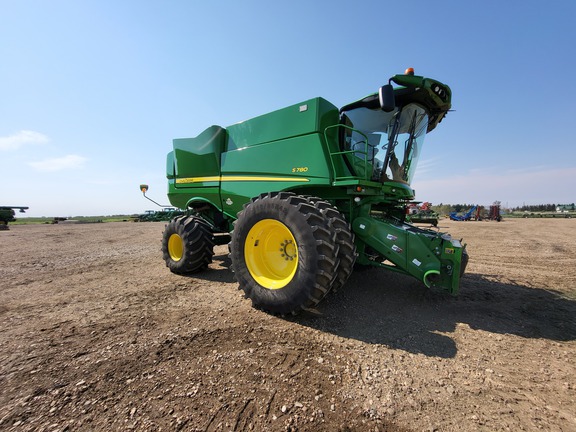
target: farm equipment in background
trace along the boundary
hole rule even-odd
[[[576,212],[526,212],[521,216],[524,218],[564,218],[568,219],[576,217]]]
[[[25,213],[25,210],[29,209],[29,207],[23,206],[0,206],[0,230],[9,230],[8,223],[16,221],[14,209],[18,209],[20,213]]]
[[[187,214],[187,211],[175,208],[170,206],[162,205],[153,200],[146,195],[146,193],[149,187],[145,184],[141,184],[140,189],[144,197],[163,209],[159,211],[155,210],[147,210],[142,214],[131,216],[131,220],[134,222],[146,222],[169,221],[175,217]]]
[[[171,207],[168,207],[164,209],[159,211],[155,210],[147,210],[142,214],[131,216],[131,220],[135,222],[149,222],[168,221],[177,216],[184,215],[188,213],[182,210]]]
[[[468,221],[473,219],[477,219],[478,215],[477,214],[478,206],[474,206],[471,208],[466,212],[462,214],[460,214],[457,212],[452,212],[449,214],[449,218],[454,221]]]
[[[467,221],[472,220],[476,221],[489,220],[493,220],[499,222],[502,220],[501,214],[501,210],[500,201],[495,201],[489,208],[487,211],[484,206],[476,205],[471,208],[466,212],[460,215],[458,212],[452,212],[448,215],[450,219],[456,221]]]
[[[502,220],[501,211],[501,203],[500,201],[496,201],[490,206],[488,215],[487,215],[486,219],[491,220],[493,220],[499,222]]]
[[[451,107],[451,89],[435,80],[418,76],[409,68],[404,75],[395,75],[375,93],[339,109],[325,99],[318,97],[227,127],[211,126],[195,138],[173,139],[173,149],[167,156],[168,197],[173,206],[188,210],[188,214],[172,219],[163,233],[162,250],[166,266],[176,274],[189,274],[205,270],[211,262],[215,245],[228,244],[232,269],[240,287],[255,307],[276,314],[293,314],[315,307],[329,291],[342,287],[357,264],[383,268],[415,277],[428,287],[438,287],[456,295],[468,260],[465,244],[447,234],[414,226],[406,222],[405,206],[415,198],[415,192],[410,186],[426,134],[436,128]]]
[[[406,222],[411,223],[423,223],[430,224],[434,226],[438,226],[439,215],[432,208],[432,204],[428,202],[420,203],[416,202],[412,202],[407,204],[406,209]]]

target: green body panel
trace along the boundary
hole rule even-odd
[[[220,188],[218,183],[216,181],[216,185],[212,186],[201,186],[192,188],[188,188],[186,194],[182,193],[181,188],[177,189],[175,188],[173,182],[169,186],[168,196],[172,205],[182,209],[190,208],[192,203],[198,203],[207,202],[220,208],[221,208]]]
[[[169,201],[176,207],[190,210],[210,223],[216,233],[231,231],[238,212],[253,198],[263,193],[285,191],[320,197],[335,206],[352,225],[360,264],[382,267],[414,276],[429,286],[439,286],[454,294],[458,291],[465,247],[446,234],[420,229],[404,222],[405,216],[404,205],[415,198],[415,192],[404,178],[388,177],[384,174],[391,159],[377,159],[370,140],[376,131],[389,145],[378,147],[381,155],[394,151],[396,143],[390,132],[396,130],[404,134],[402,145],[406,145],[409,122],[400,124],[398,119],[392,129],[394,119],[404,118],[404,114],[389,114],[388,132],[384,129],[373,129],[368,117],[362,129],[344,121],[341,114],[364,109],[375,111],[379,102],[377,93],[339,109],[323,98],[315,98],[226,127],[211,126],[195,138],[176,139],[166,161]],[[413,115],[415,125],[417,111],[402,108],[415,103],[427,112],[427,132],[434,130],[451,106],[451,93],[449,87],[431,79],[415,76],[396,75],[390,79],[403,87],[394,89],[397,111]],[[414,145],[404,154],[420,154],[419,142],[414,138]]]
[[[220,183],[219,179],[221,168],[221,156],[226,144],[226,130],[219,126],[211,126],[195,138],[173,139],[173,146],[174,150],[167,155],[167,174],[170,184],[168,197],[171,203],[178,208],[187,208],[190,202],[199,201],[209,202],[221,207],[220,196]]]
[[[172,151],[167,154],[166,163],[166,176],[168,180],[172,180],[176,178],[175,171],[174,151]]]
[[[168,197],[172,205],[182,208],[188,207],[190,203],[208,200],[229,217],[234,218],[243,205],[253,197],[271,190],[299,190],[319,186],[329,187],[336,169],[339,175],[350,175],[342,160],[327,165],[331,153],[338,151],[336,140],[327,143],[324,131],[327,127],[338,123],[339,118],[338,109],[324,98],[315,98],[227,127],[211,126],[195,138],[173,139],[174,150],[167,155],[167,177],[169,181]]]
[[[322,98],[315,98],[279,110],[244,121],[228,127],[227,151],[249,147],[293,137],[315,133],[322,133],[327,126],[338,123],[338,109],[329,102]]]
[[[321,135],[317,133],[307,134],[227,152],[223,157],[222,181],[221,186],[225,213],[234,215],[241,209],[242,204],[261,193],[268,192],[271,187],[275,190],[297,190],[318,185],[330,186],[330,173],[326,161],[327,157]]]
[[[220,171],[220,156],[224,150],[226,139],[226,130],[218,126],[211,126],[196,138],[174,139],[173,144],[174,149],[173,156],[175,167],[175,176],[179,178],[188,177],[218,176]],[[183,184],[182,187],[186,187],[189,184]]]
[[[415,191],[409,186],[405,184],[397,182],[387,182],[382,185],[382,194],[386,196],[394,197],[398,200],[408,201],[414,199],[415,195]]]

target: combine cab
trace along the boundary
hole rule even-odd
[[[456,295],[467,260],[465,245],[447,234],[416,227],[406,222],[406,205],[416,197],[411,184],[426,135],[437,127],[452,105],[450,87],[435,80],[414,75],[409,69],[406,74],[393,76],[378,92],[340,108],[318,97],[227,127],[211,126],[195,138],[175,139],[167,160],[168,198],[173,206],[187,210],[189,214],[172,219],[164,231],[162,249],[165,262],[172,272],[186,274],[204,271],[212,260],[214,244],[229,244],[232,267],[241,288],[255,307],[277,314],[294,314],[317,305],[330,290],[343,286],[356,264],[378,267],[413,276],[429,287],[438,287]]]

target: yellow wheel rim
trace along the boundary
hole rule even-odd
[[[182,239],[179,234],[174,233],[169,237],[168,242],[168,252],[170,256],[173,261],[178,261],[182,259],[183,255],[183,243]]]
[[[298,267],[298,249],[297,244],[290,230],[281,222],[271,219],[264,219],[255,224],[249,231],[244,248],[246,265],[251,275],[257,283],[268,289],[279,289],[285,287],[292,279]]]

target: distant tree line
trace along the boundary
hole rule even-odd
[[[523,212],[525,211],[532,212],[546,212],[557,211],[558,208],[561,208],[563,210],[575,210],[576,208],[575,203],[569,204],[550,204],[528,205],[524,205],[520,207],[516,207],[511,209],[513,211],[519,211]]]
[[[525,212],[523,211],[534,212],[547,212],[556,211],[556,204],[539,204],[537,205],[525,205],[517,207],[512,208],[511,210],[514,211],[518,211]]]

